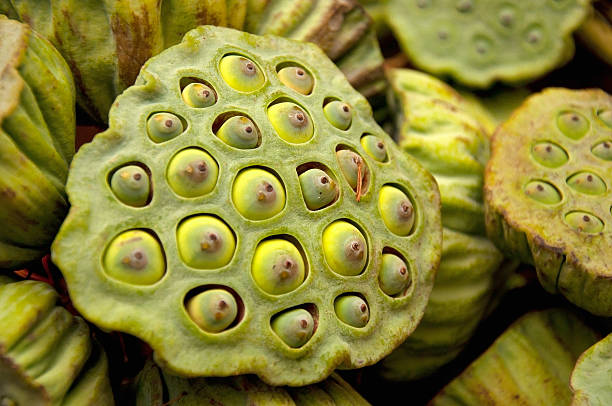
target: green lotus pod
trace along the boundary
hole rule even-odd
[[[314,129],[311,118],[302,108],[295,104],[290,102],[282,102],[277,104],[270,106],[268,110],[268,116],[271,123],[279,137],[290,143],[304,143],[310,140],[314,134]]]
[[[324,171],[318,168],[314,168],[306,171],[299,175],[299,178],[302,195],[307,206],[311,210],[317,210],[327,206],[336,200],[338,196],[338,184]]]
[[[147,122],[147,132],[150,138],[155,142],[159,143],[167,141],[176,137],[184,131],[183,125],[179,117],[171,113],[164,112],[160,112],[151,115]]]
[[[258,245],[255,251],[251,270],[254,281],[261,289],[270,294],[277,295],[289,292],[295,289],[302,284],[305,278],[306,271],[303,259],[298,249],[291,243],[285,240],[279,239],[275,239],[265,241]]]
[[[384,7],[385,19],[398,41],[401,48],[414,66],[431,74],[449,76],[457,82],[470,87],[487,88],[497,81],[512,83],[526,82],[542,76],[571,59],[574,49],[572,34],[587,17],[590,0],[576,0],[558,1],[540,0],[518,4],[502,0],[479,2],[471,0],[448,0],[438,1],[420,0],[407,3],[402,0],[386,0]]]
[[[191,83],[185,87],[182,91],[182,97],[184,102],[188,105],[195,108],[203,108],[208,107],[212,105],[216,102],[216,95],[213,89],[202,83],[195,83]]]
[[[378,203],[380,213],[384,223],[391,232],[398,235],[403,236],[409,235],[413,228],[416,216],[410,198],[401,190],[394,186],[385,185],[380,191]]]
[[[351,107],[347,104],[341,101],[337,100],[333,100],[325,105],[323,110],[326,118],[333,126],[342,130],[346,130],[350,127],[352,120],[352,111]]]
[[[371,20],[356,0],[332,0],[317,2],[308,1],[295,5],[282,0],[261,1],[231,0],[208,1],[188,0],[159,2],[147,0],[132,0],[128,6],[123,0],[109,0],[105,3],[92,1],[80,2],[76,8],[61,1],[42,5],[39,0],[3,0],[0,4],[0,12],[28,23],[58,48],[72,70],[76,82],[78,104],[92,117],[101,122],[108,122],[108,113],[116,96],[133,84],[143,64],[151,57],[180,42],[186,32],[198,26],[207,24],[234,28],[256,34],[273,34],[317,44],[337,64],[352,84],[367,97],[381,93],[385,86],[382,68],[383,57],[371,27]],[[243,55],[233,50],[228,50],[228,55]],[[294,65],[307,66],[296,61]],[[279,61],[284,67],[287,61]]]
[[[571,404],[572,394],[568,383],[574,365],[580,354],[597,340],[597,333],[584,324],[577,316],[562,309],[552,309],[544,311],[529,313],[514,323],[476,360],[467,369],[444,388],[429,404],[436,406],[467,404],[507,405],[520,403],[527,406],[548,404],[555,405]]]
[[[121,168],[114,173],[111,178],[111,188],[119,200],[126,204],[136,207],[142,207],[148,202],[150,195],[150,184],[148,175],[140,166],[134,165],[128,165]]]
[[[243,149],[251,149],[257,147],[260,137],[258,129],[249,118],[242,116],[233,116],[223,123],[216,135],[227,144],[233,147]]]
[[[177,236],[178,250],[182,260],[189,266],[200,269],[213,269],[223,267],[229,263],[235,251],[236,243],[234,234],[228,226],[217,218],[210,216],[196,216],[188,219],[181,223],[177,230]]]
[[[295,309],[293,310],[285,311],[275,317],[272,321],[271,325],[273,330],[283,342],[292,348],[297,348],[301,347],[309,341],[313,334],[315,323],[311,314],[306,309]]]
[[[135,399],[133,403],[137,406],[163,406],[167,399],[172,399],[172,404],[178,406],[201,405],[256,405],[279,406],[306,406],[310,405],[339,406],[349,405],[360,406],[366,406],[371,405],[335,372],[326,379],[318,383],[301,387],[287,387],[269,386],[253,375],[234,376],[225,378],[205,378],[185,379],[174,376],[161,369],[149,360],[138,375],[131,391]]]
[[[367,261],[368,246],[364,236],[358,228],[351,224],[345,221],[336,221],[326,228],[323,234],[322,239],[323,252],[327,263],[332,270],[340,275],[349,276],[359,275],[363,271]]]
[[[146,340],[158,360],[173,374],[192,377],[256,374],[271,385],[303,385],[322,380],[336,367],[355,368],[375,363],[415,329],[424,309],[439,259],[441,232],[438,190],[432,177],[412,159],[404,157],[388,135],[374,122],[368,101],[352,88],[335,65],[314,45],[271,36],[263,37],[220,27],[204,26],[187,33],[183,42],[148,61],[137,84],[121,94],[112,112],[109,129],[78,150],[67,185],[72,210],[53,244],[52,257],[64,276],[74,305],[86,318],[103,329],[121,331]],[[122,283],[109,275],[101,261],[115,237],[136,230],[148,233],[156,241],[165,261],[165,273],[155,284]],[[206,152],[219,166],[216,184],[209,193],[186,199],[176,193],[169,180],[169,164],[180,152],[195,149]],[[199,327],[187,310],[189,299],[211,289],[221,289],[232,294],[239,310],[229,327],[215,334]],[[108,180],[111,174],[128,163],[147,167],[153,187],[152,201],[142,209],[122,204],[114,198]],[[381,220],[377,203],[382,186],[393,183],[411,197],[416,219],[409,239],[391,233]],[[192,266],[185,251],[197,256],[213,245],[209,233],[186,227],[200,217],[220,220],[236,239],[230,261],[216,268]],[[307,143],[287,143],[274,129],[269,116],[270,108],[289,101],[307,112],[315,131]],[[227,86],[219,70],[221,57],[247,54],[266,78],[266,84],[254,92],[244,93]],[[315,212],[305,205],[299,175],[312,168],[321,169],[337,182],[337,201]],[[215,135],[224,120],[237,114],[249,118],[262,134],[259,146],[253,149],[233,149]],[[412,282],[402,295],[390,296],[381,291],[379,279],[383,253],[394,252],[410,264]],[[307,311],[312,319],[312,335],[303,345],[293,348],[271,327],[276,319],[295,308]],[[368,187],[358,200],[348,182],[338,180],[343,175],[336,155],[337,147],[358,151],[368,170]],[[147,134],[146,123],[152,112],[171,111],[184,120],[186,131],[169,142],[154,144]],[[334,299],[346,294],[367,298],[370,316],[368,323],[357,330],[336,317]],[[177,89],[185,79],[198,78],[217,93],[217,103],[201,110],[186,105]],[[286,87],[276,74],[279,65],[302,66],[317,80],[311,95],[304,96]],[[352,126],[345,133],[332,129],[323,113],[323,101],[331,96],[343,100],[353,108]],[[381,163],[369,157],[359,142],[364,133],[379,137],[387,147],[387,162]],[[357,253],[337,235],[328,243],[328,232],[338,224],[349,225],[348,241],[357,242]],[[290,285],[276,284],[288,270]],[[291,245],[286,254],[277,245]],[[329,262],[336,255],[339,267]]]
[[[368,322],[370,317],[368,305],[365,300],[358,296],[354,295],[344,295],[335,300],[334,306],[337,317],[343,322],[353,327],[360,328],[364,327]]]
[[[409,268],[405,261],[395,254],[388,253],[382,255],[382,263],[379,278],[381,289],[383,292],[390,296],[395,296],[405,291],[411,283],[411,276]]]
[[[75,131],[74,86],[68,66],[53,46],[26,25],[0,16],[0,67],[0,183],[0,269],[19,267],[44,255],[68,210],[64,187],[70,162],[74,153]]]
[[[0,281],[0,323],[3,327],[0,331],[0,398],[3,405],[38,405],[59,406],[96,405],[105,406],[114,404],[109,378],[106,356],[101,347],[91,341],[86,323],[79,317],[74,317],[65,309],[56,305],[59,298],[55,291],[46,283],[31,281],[14,281],[6,278]]]
[[[216,185],[219,171],[217,162],[206,152],[198,148],[187,148],[177,153],[169,162],[166,177],[168,183],[174,192],[180,196],[189,198],[198,197],[212,192]]]
[[[571,405],[574,406],[603,406],[612,403],[612,394],[609,383],[612,378],[612,371],[609,360],[612,356],[612,335],[608,335],[607,337],[596,343],[581,354],[576,363],[570,379],[570,385],[574,394]]]
[[[221,289],[210,289],[196,295],[187,302],[187,311],[192,319],[199,327],[208,332],[217,333],[224,330],[232,324],[238,313],[238,306],[233,296],[225,290]]]
[[[278,73],[279,80],[288,87],[302,94],[307,95],[311,93],[314,85],[314,79],[311,74],[301,67],[297,66],[287,66],[279,70]]]
[[[367,135],[361,138],[361,144],[367,154],[377,161],[381,162],[385,162],[387,159],[387,154],[385,145],[383,141],[377,137],[372,135]]]
[[[609,182],[612,177],[612,165],[595,154],[593,146],[612,137],[612,129],[599,120],[597,112],[612,107],[612,97],[600,90],[576,91],[564,89],[547,89],[541,93],[531,96],[509,120],[499,128],[493,139],[491,159],[488,164],[485,179],[487,233],[494,243],[505,253],[535,266],[539,280],[544,288],[551,293],[559,292],[572,302],[594,314],[605,316],[612,315],[612,281],[606,253],[612,242],[610,199],[612,195]],[[533,157],[532,146],[545,141],[558,145],[569,156],[566,163],[553,169]],[[535,185],[534,189],[523,189],[524,184]]]

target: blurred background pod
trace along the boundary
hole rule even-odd
[[[56,0],[42,3],[37,0],[0,0],[0,12],[28,23],[54,44],[66,59],[73,73],[77,89],[77,102],[91,117],[100,122],[107,122],[109,110],[116,96],[133,83],[145,61],[168,47],[178,43],[186,32],[200,25],[216,25],[238,29],[261,35],[272,34],[315,43],[338,65],[354,87],[368,97],[381,92],[385,87],[382,69],[382,57],[374,33],[370,28],[371,20],[356,0],[275,0],[271,1],[243,0],[204,1],[196,0],[139,0],[127,2],[116,0],[104,2],[94,1]]]
[[[39,258],[46,252],[68,210],[68,204],[64,188],[70,162],[74,153],[75,131],[74,86],[69,68],[61,56],[49,42],[25,25],[0,15],[0,225],[0,269],[17,267]]]
[[[612,333],[602,340],[596,343],[585,351],[578,359],[572,373],[570,382],[571,388],[574,393],[571,406],[602,406],[612,404],[612,389],[610,385],[612,381]]]

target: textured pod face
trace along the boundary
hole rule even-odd
[[[142,70],[141,80],[119,98],[110,129],[80,151],[70,183],[70,199],[75,215],[66,222],[53,248],[53,255],[75,295],[73,303],[90,320],[106,329],[124,331],[145,339],[172,373],[193,376],[222,376],[253,373],[276,385],[302,385],[321,380],[337,366],[358,367],[375,362],[414,329],[426,304],[439,254],[441,237],[438,191],[432,178],[415,161],[406,159],[374,121],[367,101],[352,89],[334,65],[315,46],[274,37],[259,37],[219,27],[202,27],[186,35],[184,42],[150,61]],[[118,277],[99,265],[104,255],[119,261],[118,274],[134,272],[120,260],[139,247],[115,254],[114,237],[136,232],[145,233],[156,243],[165,261],[164,272],[152,284]],[[384,185],[395,184],[413,199],[414,221],[410,235],[399,236],[387,229],[376,205]],[[113,197],[108,178],[127,164],[147,168],[152,187],[151,200],[143,207],[126,206]],[[383,253],[394,251],[410,264],[411,282],[397,295],[388,295],[379,289]],[[266,82],[248,93],[230,84],[220,61],[232,55],[243,56],[255,65]],[[184,132],[160,144],[149,137],[146,124],[153,113],[172,112],[184,124]],[[207,84],[217,95],[217,102],[205,108],[193,108],[177,90],[188,81]],[[316,81],[309,95],[296,92],[278,77],[279,67],[302,66]],[[347,131],[337,128],[325,117],[324,106],[328,99],[342,100],[352,107],[352,121]],[[238,148],[229,142],[245,117],[260,131],[257,148]],[[366,133],[386,142],[387,158],[383,163],[367,154],[359,141]],[[346,150],[358,156],[355,190],[346,178],[336,152]],[[309,135],[297,143],[290,139],[292,110],[308,120]],[[333,306],[346,295],[366,302],[367,321],[354,315],[355,305]],[[219,299],[217,289],[234,298]],[[381,339],[381,334],[392,334],[393,340]]]

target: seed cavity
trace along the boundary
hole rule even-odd
[[[209,289],[198,294],[189,299],[186,306],[187,312],[193,321],[203,330],[210,333],[218,333],[225,330],[234,323],[238,314],[238,304],[233,295],[224,289]]]
[[[361,328],[367,325],[370,317],[369,308],[365,300],[359,296],[351,294],[347,294],[339,297],[335,300],[334,307],[337,317],[343,322],[355,328]]]
[[[232,189],[232,199],[237,210],[246,218],[252,220],[263,220],[271,217],[279,213],[285,207],[285,191],[283,186],[276,176],[265,170],[258,168],[249,168],[239,173],[234,182]]]
[[[299,178],[302,195],[309,210],[318,210],[331,204],[337,199],[339,193],[337,184],[327,173],[320,169],[316,168],[312,168],[299,175]]]
[[[286,86],[302,94],[307,95],[311,93],[314,85],[314,80],[311,74],[303,68],[299,66],[286,66],[278,71],[279,80]]]
[[[410,285],[412,281],[409,268],[405,261],[397,255],[389,253],[383,253],[382,258],[381,269],[379,275],[379,283],[382,291],[389,296],[395,296],[404,292]]]
[[[165,272],[165,259],[162,248],[157,239],[147,232],[142,230],[129,230],[120,234],[113,239],[107,248],[103,256],[103,266],[107,275],[119,281],[135,285],[150,285],[155,283],[161,279]]]
[[[255,148],[258,146],[260,138],[260,132],[256,125],[248,118],[244,116],[232,116],[224,122],[218,130],[216,134],[223,142],[235,148],[244,149],[250,149]]]
[[[575,111],[563,111],[558,114],[557,119],[557,125],[560,131],[566,136],[572,139],[577,140],[583,137],[588,132],[590,125],[588,120],[581,114]]]
[[[602,220],[593,214],[587,212],[579,211],[574,211],[566,214],[565,219],[566,224],[575,230],[579,232],[589,233],[593,234],[603,232],[604,224]]]
[[[265,78],[259,67],[251,60],[245,57],[238,55],[226,55],[221,60],[219,66],[219,70],[222,77],[229,86],[238,91],[245,92],[252,92],[262,87],[265,82]]]
[[[608,161],[612,161],[612,140],[605,140],[595,145],[591,150],[594,155],[599,158]]]
[[[330,123],[335,127],[342,130],[346,130],[350,127],[352,120],[352,110],[350,106],[346,103],[338,100],[334,100],[327,103],[323,108],[325,116]]]
[[[378,202],[378,208],[384,223],[389,230],[394,234],[401,236],[407,236],[412,232],[415,221],[415,211],[411,199],[400,189],[394,186],[389,185],[385,185],[380,190]]]
[[[256,248],[253,259],[251,269],[251,274],[257,286],[267,293],[274,295],[280,295],[294,290],[304,282],[306,274],[306,270],[304,261],[300,252],[296,246],[290,242],[284,239],[272,239],[261,242]]]
[[[535,160],[542,165],[547,167],[554,168],[562,166],[568,161],[569,157],[566,151],[562,147],[555,143],[549,141],[539,142],[532,147],[532,155]]]
[[[191,267],[199,269],[214,269],[222,267],[228,264],[233,256],[235,251],[236,243],[235,236],[229,226],[217,218],[209,215],[199,215],[188,218],[180,223],[177,229],[177,243],[180,257],[185,264]]]
[[[296,144],[300,143],[304,143],[311,139],[314,133],[314,129],[312,121],[309,115],[301,107],[294,103],[290,102],[279,102],[268,107],[268,117],[279,137],[288,142]]]
[[[375,160],[379,162],[383,162],[387,161],[387,150],[384,141],[379,137],[372,135],[366,135],[361,138],[361,144],[367,154]]]
[[[215,91],[209,86],[205,84],[195,82],[197,83],[191,83],[185,87],[182,91],[182,99],[188,106],[196,108],[203,108],[211,106],[216,103],[216,99],[217,100]]]
[[[553,184],[544,181],[538,180],[533,180],[526,184],[524,191],[526,195],[532,199],[544,204],[550,204],[548,205],[559,203],[562,199],[561,193],[559,191]]]
[[[315,323],[311,313],[304,309],[299,308],[288,310],[274,316],[271,322],[271,327],[278,337],[287,345],[292,348],[300,348],[308,342],[314,333]]]
[[[219,168],[215,160],[206,152],[197,148],[187,148],[177,153],[170,161],[167,169],[166,176],[168,183],[174,192],[180,196],[189,198],[198,197],[212,192],[217,182]]]
[[[171,113],[165,112],[160,112],[151,115],[147,121],[147,133],[150,139],[156,143],[160,143],[168,141],[183,133],[184,129],[183,123],[179,117]]]
[[[323,232],[322,243],[324,255],[327,263],[334,272],[344,276],[355,276],[362,273],[367,262],[368,252],[368,247],[365,238],[359,229],[347,221],[338,220],[327,227]]]
[[[110,181],[111,189],[116,197],[124,204],[135,207],[144,207],[150,200],[151,189],[149,176],[141,166],[137,165],[126,165],[116,170],[112,175]]]
[[[601,195],[606,193],[607,189],[606,185],[603,179],[595,173],[587,171],[584,171],[573,174],[567,180],[567,184],[573,189],[578,192],[591,195]]]

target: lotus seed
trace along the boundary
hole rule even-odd
[[[368,174],[368,170],[363,158],[356,153],[350,150],[343,150],[345,149],[337,151],[336,153],[340,168],[345,178],[348,182],[352,189],[356,191],[358,202],[363,194],[365,194],[365,188]]]
[[[386,253],[382,255],[382,263],[379,278],[380,287],[383,292],[390,296],[394,296],[403,292],[411,283],[411,275],[405,261],[395,254]]]
[[[187,218],[185,221],[181,222],[177,230],[177,243],[180,256],[183,261],[189,266],[200,269],[213,269],[223,267],[229,263],[234,253],[236,244],[234,235],[228,226],[222,221],[212,216],[204,215]]]
[[[604,160],[611,161],[612,161],[612,140],[608,140],[599,143],[592,148],[592,153],[596,156]]]
[[[232,191],[232,199],[237,210],[245,217],[252,220],[263,220],[272,217],[281,211],[285,205],[285,192],[283,187],[279,180],[272,174],[265,170],[257,168],[250,168],[243,171],[236,177]]]
[[[117,198],[125,204],[136,207],[141,207],[146,205],[149,199],[150,191],[150,184],[148,175],[140,166],[134,165],[127,165],[115,171],[111,178],[111,188]]]
[[[473,5],[471,0],[459,0],[456,7],[459,12],[467,12],[471,10]]]
[[[347,104],[338,100],[335,100],[328,103],[324,106],[324,114],[327,119],[333,126],[342,130],[346,130],[350,127],[352,120],[352,111],[351,107]]]
[[[175,115],[171,113],[162,112],[153,114],[147,121],[147,131],[148,135],[154,142],[159,143],[167,141],[181,134],[184,130],[181,120]]]
[[[568,137],[576,140],[582,138],[587,132],[589,128],[589,122],[584,116],[577,112],[573,111],[566,111],[560,113],[557,118],[557,125],[563,134]]]
[[[607,125],[607,126],[612,128],[612,110],[608,109],[604,110],[600,110],[597,114],[601,121]]]
[[[385,162],[387,159],[387,151],[384,143],[381,138],[371,135],[367,135],[361,138],[361,144],[367,154],[377,161],[380,162]]]
[[[562,147],[554,143],[546,141],[548,142],[540,142],[534,145],[532,149],[532,155],[537,162],[547,167],[553,168],[561,166],[567,162],[569,158],[567,153]]]
[[[302,193],[305,203],[310,210],[317,210],[326,206],[335,201],[338,195],[338,188],[336,182],[322,170],[315,168],[306,171],[299,175],[299,179]]]
[[[291,102],[282,102],[273,105],[268,108],[268,116],[271,123],[279,136],[284,140],[291,143],[304,143],[311,139],[314,133],[314,129],[312,121],[307,113],[299,106]]]
[[[565,216],[565,220],[568,225],[577,231],[581,232],[590,233],[598,233],[602,231],[604,226],[603,222],[596,216],[586,212],[576,211],[569,213]]]
[[[303,346],[312,337],[314,330],[314,321],[312,316],[306,309],[293,309],[282,313],[273,319],[271,325],[273,330],[281,339],[286,344],[292,348],[298,348]]]
[[[224,122],[217,132],[218,137],[227,144],[233,147],[241,149],[251,149],[257,147],[260,135],[259,131],[252,121],[248,118],[243,116],[233,116]]]
[[[528,43],[534,45],[538,43],[542,40],[543,34],[542,30],[540,27],[536,26],[534,27],[533,27],[528,30],[526,38]]]
[[[182,92],[182,97],[184,102],[188,105],[195,108],[203,108],[208,107],[212,105],[216,102],[216,95],[213,89],[206,85],[201,83],[191,83],[184,88]]]
[[[314,85],[314,80],[311,74],[301,67],[295,66],[283,67],[278,73],[278,76],[281,82],[288,87],[302,94],[307,95],[311,93]]]
[[[157,240],[147,232],[140,230],[130,230],[120,234],[111,241],[104,255],[103,260],[104,269],[109,276],[117,280],[131,284],[138,285],[150,285],[160,280],[164,274],[165,270],[165,260],[162,248]]]
[[[393,233],[400,236],[406,236],[411,233],[415,220],[415,213],[414,208],[410,199],[403,191],[398,188],[393,186],[386,185],[381,188],[378,203],[378,208],[384,223],[389,230]]]
[[[369,309],[367,304],[361,297],[354,295],[345,295],[340,297],[335,301],[334,308],[338,318],[345,323],[353,327],[360,328],[365,326],[369,320]]]
[[[243,92],[251,92],[257,90],[264,84],[265,80],[263,74],[257,65],[251,60],[242,56],[236,55],[227,55],[221,59],[219,67],[220,73],[227,84],[235,90]]]
[[[557,188],[551,184],[547,182],[541,181],[531,181],[526,185],[524,190],[526,195],[535,200],[542,203],[547,204],[555,204],[561,201],[561,195]]]
[[[176,194],[187,198],[201,196],[211,192],[214,188],[216,184],[218,175],[218,166],[215,160],[206,152],[197,148],[188,148],[177,153],[171,160],[168,166],[167,173],[167,181]]]
[[[602,178],[594,173],[586,171],[582,171],[584,172],[579,172],[571,176],[567,179],[567,184],[573,189],[581,193],[593,195],[600,195],[605,193],[607,189],[606,185]]]
[[[514,24],[515,17],[515,13],[514,9],[509,7],[505,7],[500,11],[499,18],[501,24],[505,27],[509,28],[513,26]]]
[[[264,241],[258,245],[255,251],[253,259],[251,272],[254,280],[261,289],[270,294],[278,295],[292,291],[302,284],[305,278],[305,267],[303,259],[298,249],[290,242],[283,239],[273,239]]]
[[[187,304],[187,311],[192,320],[204,331],[212,333],[217,333],[226,329],[233,323],[237,316],[238,312],[238,306],[236,301],[232,294],[223,289],[211,289],[200,293],[190,299]]]
[[[355,226],[345,221],[335,221],[324,230],[322,240],[324,256],[328,264],[333,271],[341,275],[348,276],[354,276],[362,273],[367,261],[367,244],[364,236]]]

